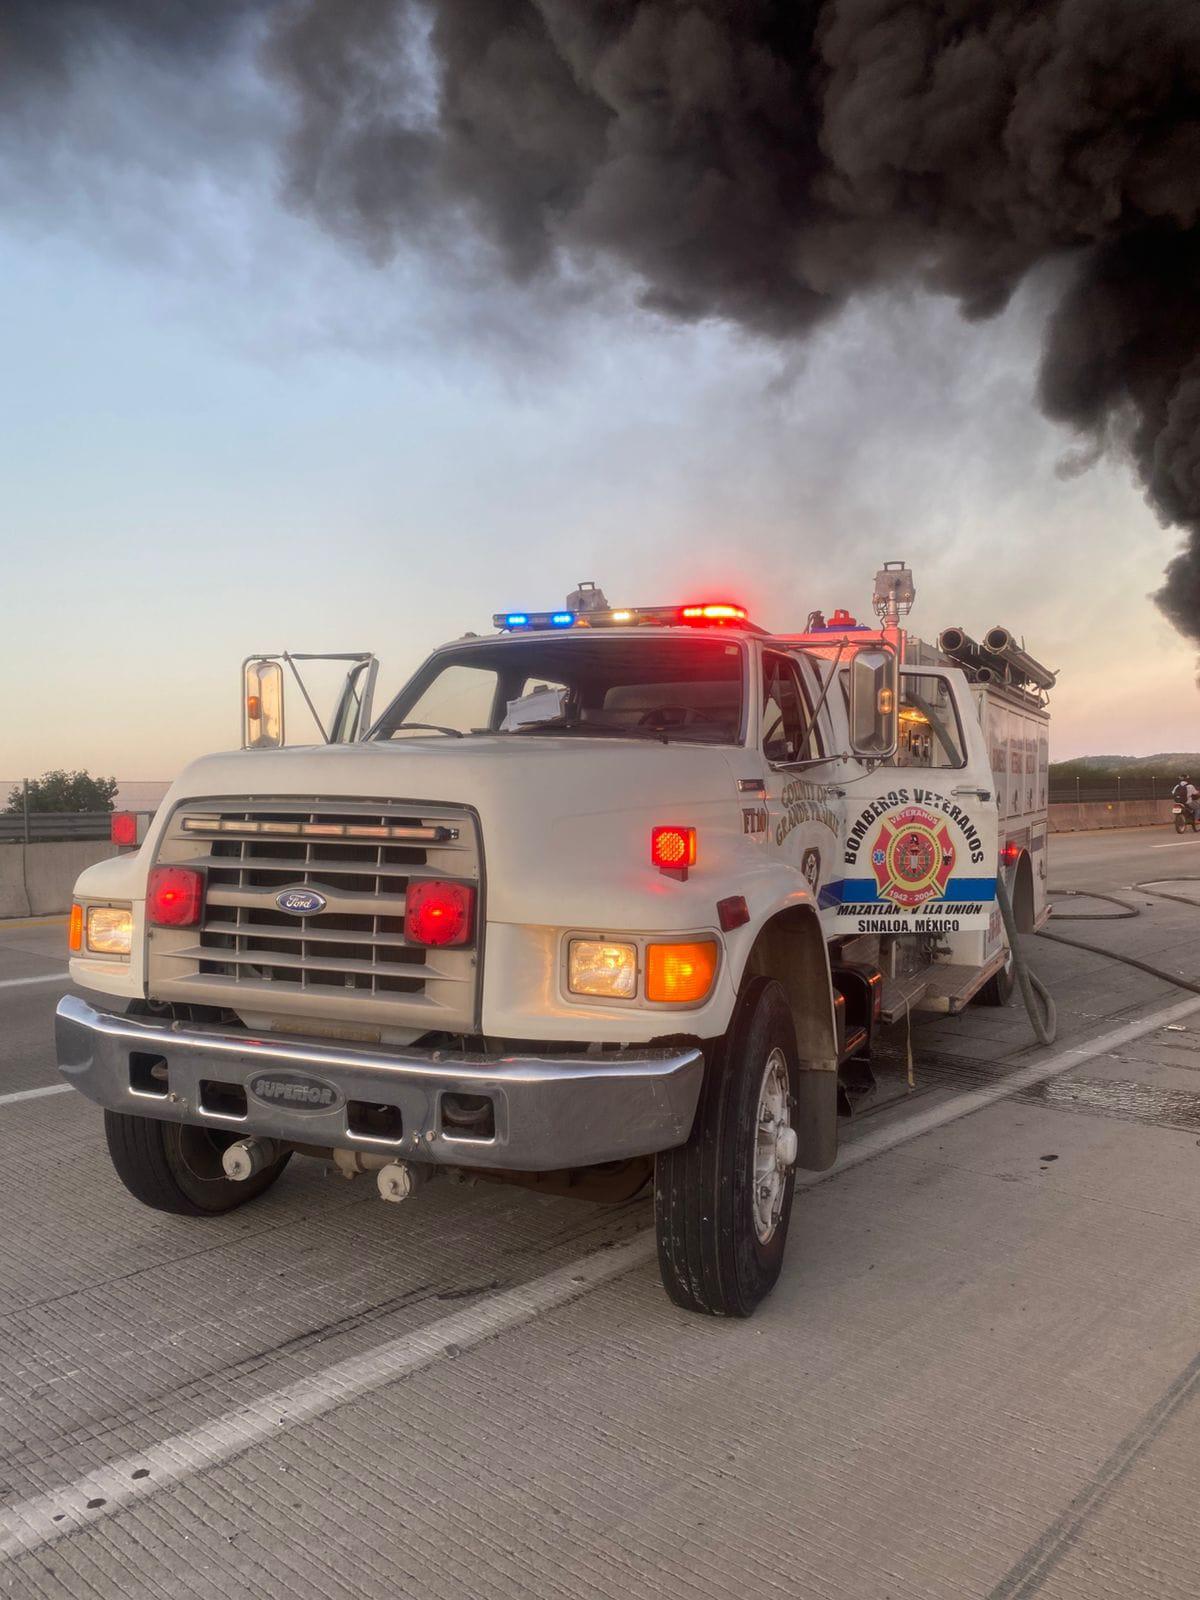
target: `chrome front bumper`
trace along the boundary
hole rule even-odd
[[[408,1049],[390,1053],[280,1037],[263,1037],[113,1015],[69,994],[58,1003],[56,1025],[58,1065],[63,1078],[93,1101],[114,1111],[265,1136],[309,1146],[394,1151],[396,1158],[470,1167],[545,1170],[593,1165],[672,1148],[688,1139],[701,1087],[703,1059],[699,1048],[625,1050],[597,1055],[485,1055]],[[442,1126],[445,1095],[487,1096],[494,1107],[494,1138],[471,1138]],[[390,1140],[351,1131],[351,1108],[360,1105],[398,1107],[403,1133]],[[245,1112],[230,1112],[230,1091],[244,1096]]]

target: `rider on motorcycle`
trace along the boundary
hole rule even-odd
[[[1193,831],[1197,830],[1198,801],[1200,801],[1200,791],[1192,784],[1189,775],[1183,774],[1173,789],[1172,798],[1176,803],[1184,807]]]

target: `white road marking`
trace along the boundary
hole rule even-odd
[[[1149,847],[1156,850],[1185,847],[1200,848],[1200,843],[1196,840],[1180,840],[1169,843],[1156,845]]]
[[[69,1092],[73,1086],[65,1083],[58,1083],[52,1085],[44,1086],[0,1095],[0,1106],[37,1098]]]
[[[0,1564],[80,1530],[169,1485],[231,1460],[286,1427],[295,1427],[562,1306],[655,1259],[654,1231],[647,1230],[623,1245],[601,1251],[392,1340],[141,1451],[102,1466],[75,1481],[0,1510]],[[848,1144],[828,1172],[801,1175],[797,1182],[811,1188],[869,1160],[1159,1028],[1200,1012],[1200,998],[1193,997],[1075,1046],[1068,1047],[984,1087],[970,1091]]]
[[[604,1283],[652,1260],[655,1252],[653,1235],[647,1231],[626,1244],[593,1254],[524,1285],[491,1296],[473,1306],[387,1342],[372,1351],[348,1359],[153,1447],[105,1465],[70,1485],[0,1510],[0,1561],[8,1560],[54,1541],[194,1473],[230,1459],[286,1428],[313,1420],[337,1406],[420,1371],[438,1361],[564,1305]]]
[[[6,989],[51,983],[58,983],[65,987],[69,986],[71,980],[68,973],[61,973],[34,977],[0,980],[0,989]]]

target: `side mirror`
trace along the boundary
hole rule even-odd
[[[248,749],[280,748],[284,743],[284,692],[282,664],[278,661],[251,659],[244,664],[243,727],[242,746]]]
[[[898,741],[898,662],[894,652],[877,647],[864,647],[855,654],[850,666],[849,722],[851,747],[854,754],[867,760],[884,761],[894,755]]]

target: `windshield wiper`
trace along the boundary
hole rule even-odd
[[[396,732],[406,730],[429,731],[460,738],[464,737],[462,731],[448,726],[411,722],[406,722],[397,725],[389,731],[388,738],[392,737]]]

